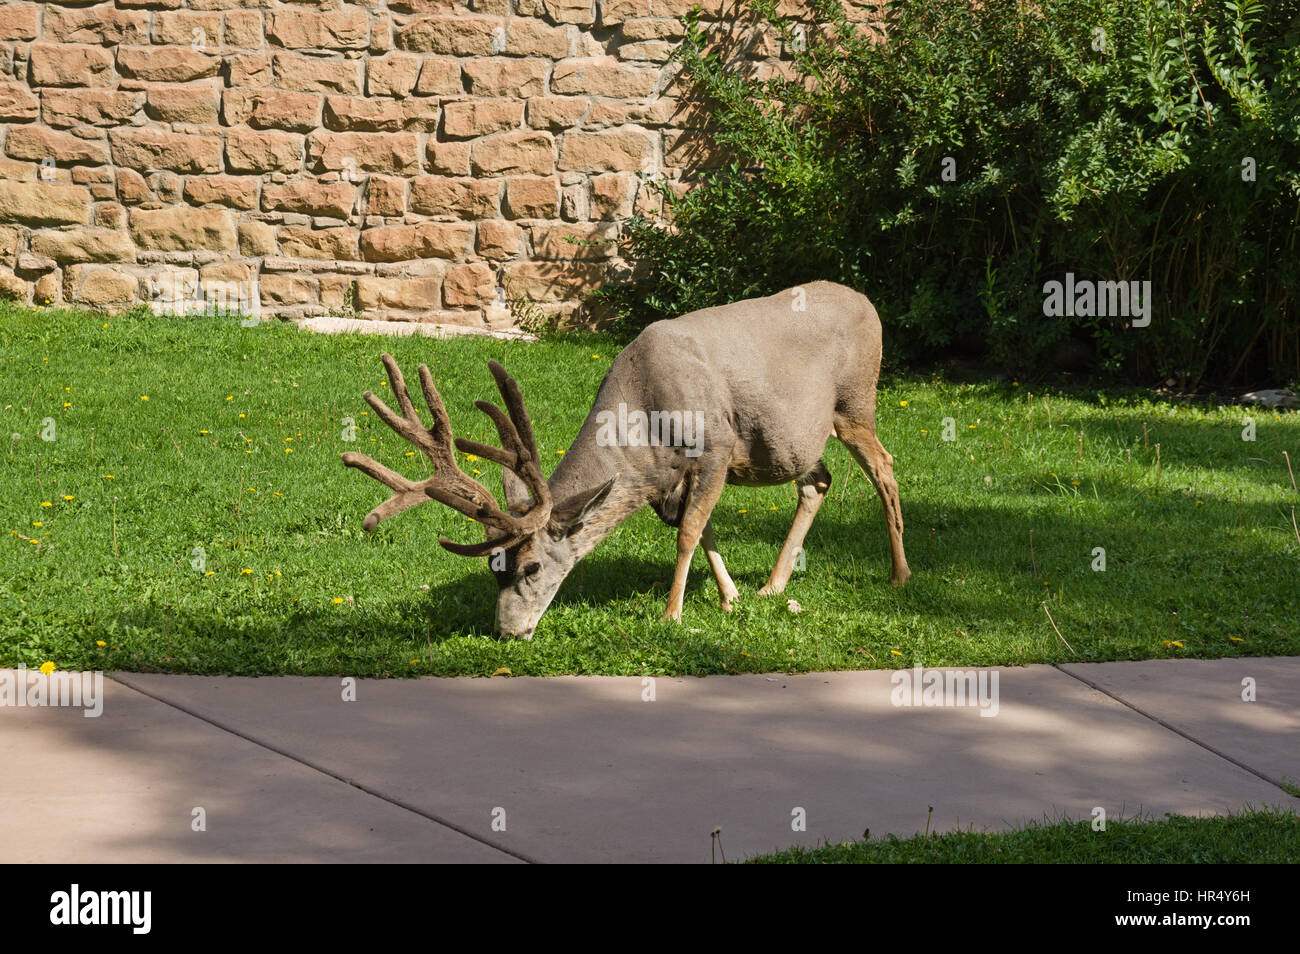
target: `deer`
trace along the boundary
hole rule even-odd
[[[426,365],[418,366],[419,381],[434,423],[424,428],[393,357],[381,355],[401,416],[369,390],[362,395],[382,421],[426,455],[434,471],[425,481],[412,481],[358,452],[343,453],[343,462],[384,484],[395,493],[363,518],[364,530],[432,499],[482,524],[486,540],[464,545],[440,536],[439,544],[452,554],[488,559],[498,587],[494,626],[499,636],[531,640],[540,619],[575,566],[625,520],[648,504],[676,534],[676,562],[662,620],[680,621],[689,568],[701,544],[718,588],[721,609],[729,613],[740,594],[718,551],[710,517],[726,485],[769,486],[792,482],[798,490],[793,523],[760,596],[782,594],[796,565],[806,535],[832,484],[823,453],[830,436],[839,440],[867,475],[882,501],[891,560],[890,584],[901,587],[911,577],[903,546],[903,522],[893,460],[876,435],[877,386],[883,345],[881,320],[866,295],[840,284],[818,281],[762,297],[709,308],[649,324],[612,362],[582,427],[549,478],[543,476],[535,434],[518,384],[496,360],[487,363],[506,408],[481,400],[474,404],[496,425],[500,447],[452,436],[449,416]],[[501,466],[504,502],[458,467],[452,448]]]

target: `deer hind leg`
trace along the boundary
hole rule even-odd
[[[842,441],[873,483],[881,499],[886,519],[891,557],[891,584],[897,586],[905,584],[911,575],[906,559],[902,540],[903,522],[897,485],[893,473],[893,459],[877,438],[874,423],[837,416],[835,420],[835,435]]]
[[[724,612],[730,612],[732,608],[732,602],[738,598],[738,591],[727,571],[717,548],[713,530],[710,519],[705,522],[701,537],[708,561],[718,587],[721,607]]]
[[[711,513],[720,497],[725,486],[727,471],[725,464],[710,471],[699,473],[692,482],[683,505],[682,517],[678,528],[677,543],[677,559],[668,602],[661,619],[677,621],[681,618],[686,583],[692,558],[701,538],[706,531]],[[721,566],[721,561],[719,556],[714,575]],[[712,554],[709,561],[713,564]]]
[[[799,498],[794,520],[774,567],[765,586],[759,590],[759,595],[780,594],[785,588],[796,562],[806,535],[830,487],[832,478],[823,460],[819,460],[815,467],[807,474],[797,480]]]

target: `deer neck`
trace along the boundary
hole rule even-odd
[[[580,559],[594,549],[619,525],[648,502],[651,494],[644,481],[626,458],[624,448],[598,445],[589,419],[548,480],[552,498],[560,501],[601,486],[612,478],[616,478],[615,485],[602,505],[584,519],[582,528],[572,535],[575,558]]]

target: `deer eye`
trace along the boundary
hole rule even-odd
[[[536,562],[531,562],[523,567],[522,574],[525,577],[529,577],[540,571],[540,563]]]

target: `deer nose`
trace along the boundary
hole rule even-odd
[[[535,630],[535,624],[524,629],[509,628],[502,625],[498,618],[496,626],[497,631],[500,636],[516,639],[531,640]]]

